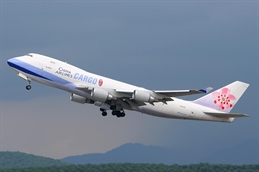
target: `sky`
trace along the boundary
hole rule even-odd
[[[174,149],[195,151],[201,155],[205,155],[218,150],[232,147],[250,140],[258,140],[259,123],[258,106],[258,1],[119,1],[10,1],[1,0],[0,5],[0,52],[1,58],[0,79],[0,147],[1,151],[19,151],[54,158],[63,158],[67,156],[91,153],[103,153],[126,143],[142,143],[146,145],[155,145]],[[25,89],[27,82],[17,77],[15,72],[5,62],[10,58],[26,54],[31,52],[46,55],[69,63],[87,71],[135,85],[156,90],[168,90],[205,88],[210,86],[216,89],[237,80],[249,83],[251,85],[231,112],[249,114],[248,118],[237,119],[232,123],[225,123],[168,119],[155,117],[131,111],[126,111],[126,117],[119,119],[110,115],[102,117],[98,107],[91,105],[81,105],[69,100],[69,93],[33,82],[30,92]],[[193,100],[200,96],[181,97],[182,99]],[[259,153],[257,145],[255,152]]]

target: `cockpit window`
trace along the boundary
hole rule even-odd
[[[30,54],[25,55],[27,56],[34,57],[32,56],[34,55]]]

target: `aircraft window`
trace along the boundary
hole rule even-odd
[[[34,57],[32,56],[34,55],[30,54],[25,55],[27,56]]]

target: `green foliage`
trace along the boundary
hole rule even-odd
[[[17,152],[0,152],[0,172],[134,172],[195,172],[259,172],[259,165],[231,165],[221,164],[217,165],[206,163],[195,164],[185,165],[181,165],[173,164],[175,165],[153,164],[145,164],[123,163],[115,163],[96,165],[91,164],[81,165],[69,165],[61,161],[34,155]]]
[[[66,165],[66,163],[56,160],[50,158],[46,158],[41,156],[35,156],[35,155],[18,152],[10,152],[6,151],[8,152],[0,152],[0,169],[5,168],[11,168],[30,167],[38,167],[51,166],[55,165],[56,166],[62,165]]]
[[[110,163],[112,164],[91,165],[93,164],[81,165],[72,165],[60,166],[38,167],[19,168],[13,169],[0,169],[0,172],[133,172],[131,171],[138,172],[255,172],[259,171],[259,165],[228,165],[222,164],[218,165],[214,165],[206,163],[195,164],[187,165],[181,165],[173,164],[175,165],[153,164],[134,164],[130,163],[116,164]]]

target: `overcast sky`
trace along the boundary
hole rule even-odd
[[[95,2],[73,1],[44,2],[36,1],[1,1],[1,33],[1,66],[0,70],[1,76],[1,109],[0,146],[1,150],[18,151],[55,158],[62,158],[66,156],[97,152],[105,152],[126,143],[142,143],[148,145],[156,145],[181,150],[199,151],[201,155],[240,144],[248,140],[258,140],[259,121],[258,110],[258,1],[209,1],[188,1],[184,2],[170,1],[159,2],[139,1],[130,2],[108,1]],[[27,91],[24,87],[28,84],[17,75],[5,62],[10,58],[26,54],[30,52],[42,54],[65,61],[90,72],[102,75],[136,85],[152,89],[187,89],[204,88],[210,86],[216,89],[237,80],[244,81],[251,85],[231,112],[250,114],[249,118],[236,119],[233,123],[223,123],[179,120],[159,118],[135,112],[126,111],[126,117],[118,119],[110,114],[106,117],[102,117],[98,107],[70,102],[68,93],[33,82],[31,91]],[[198,98],[197,96],[182,98],[187,100]]]

